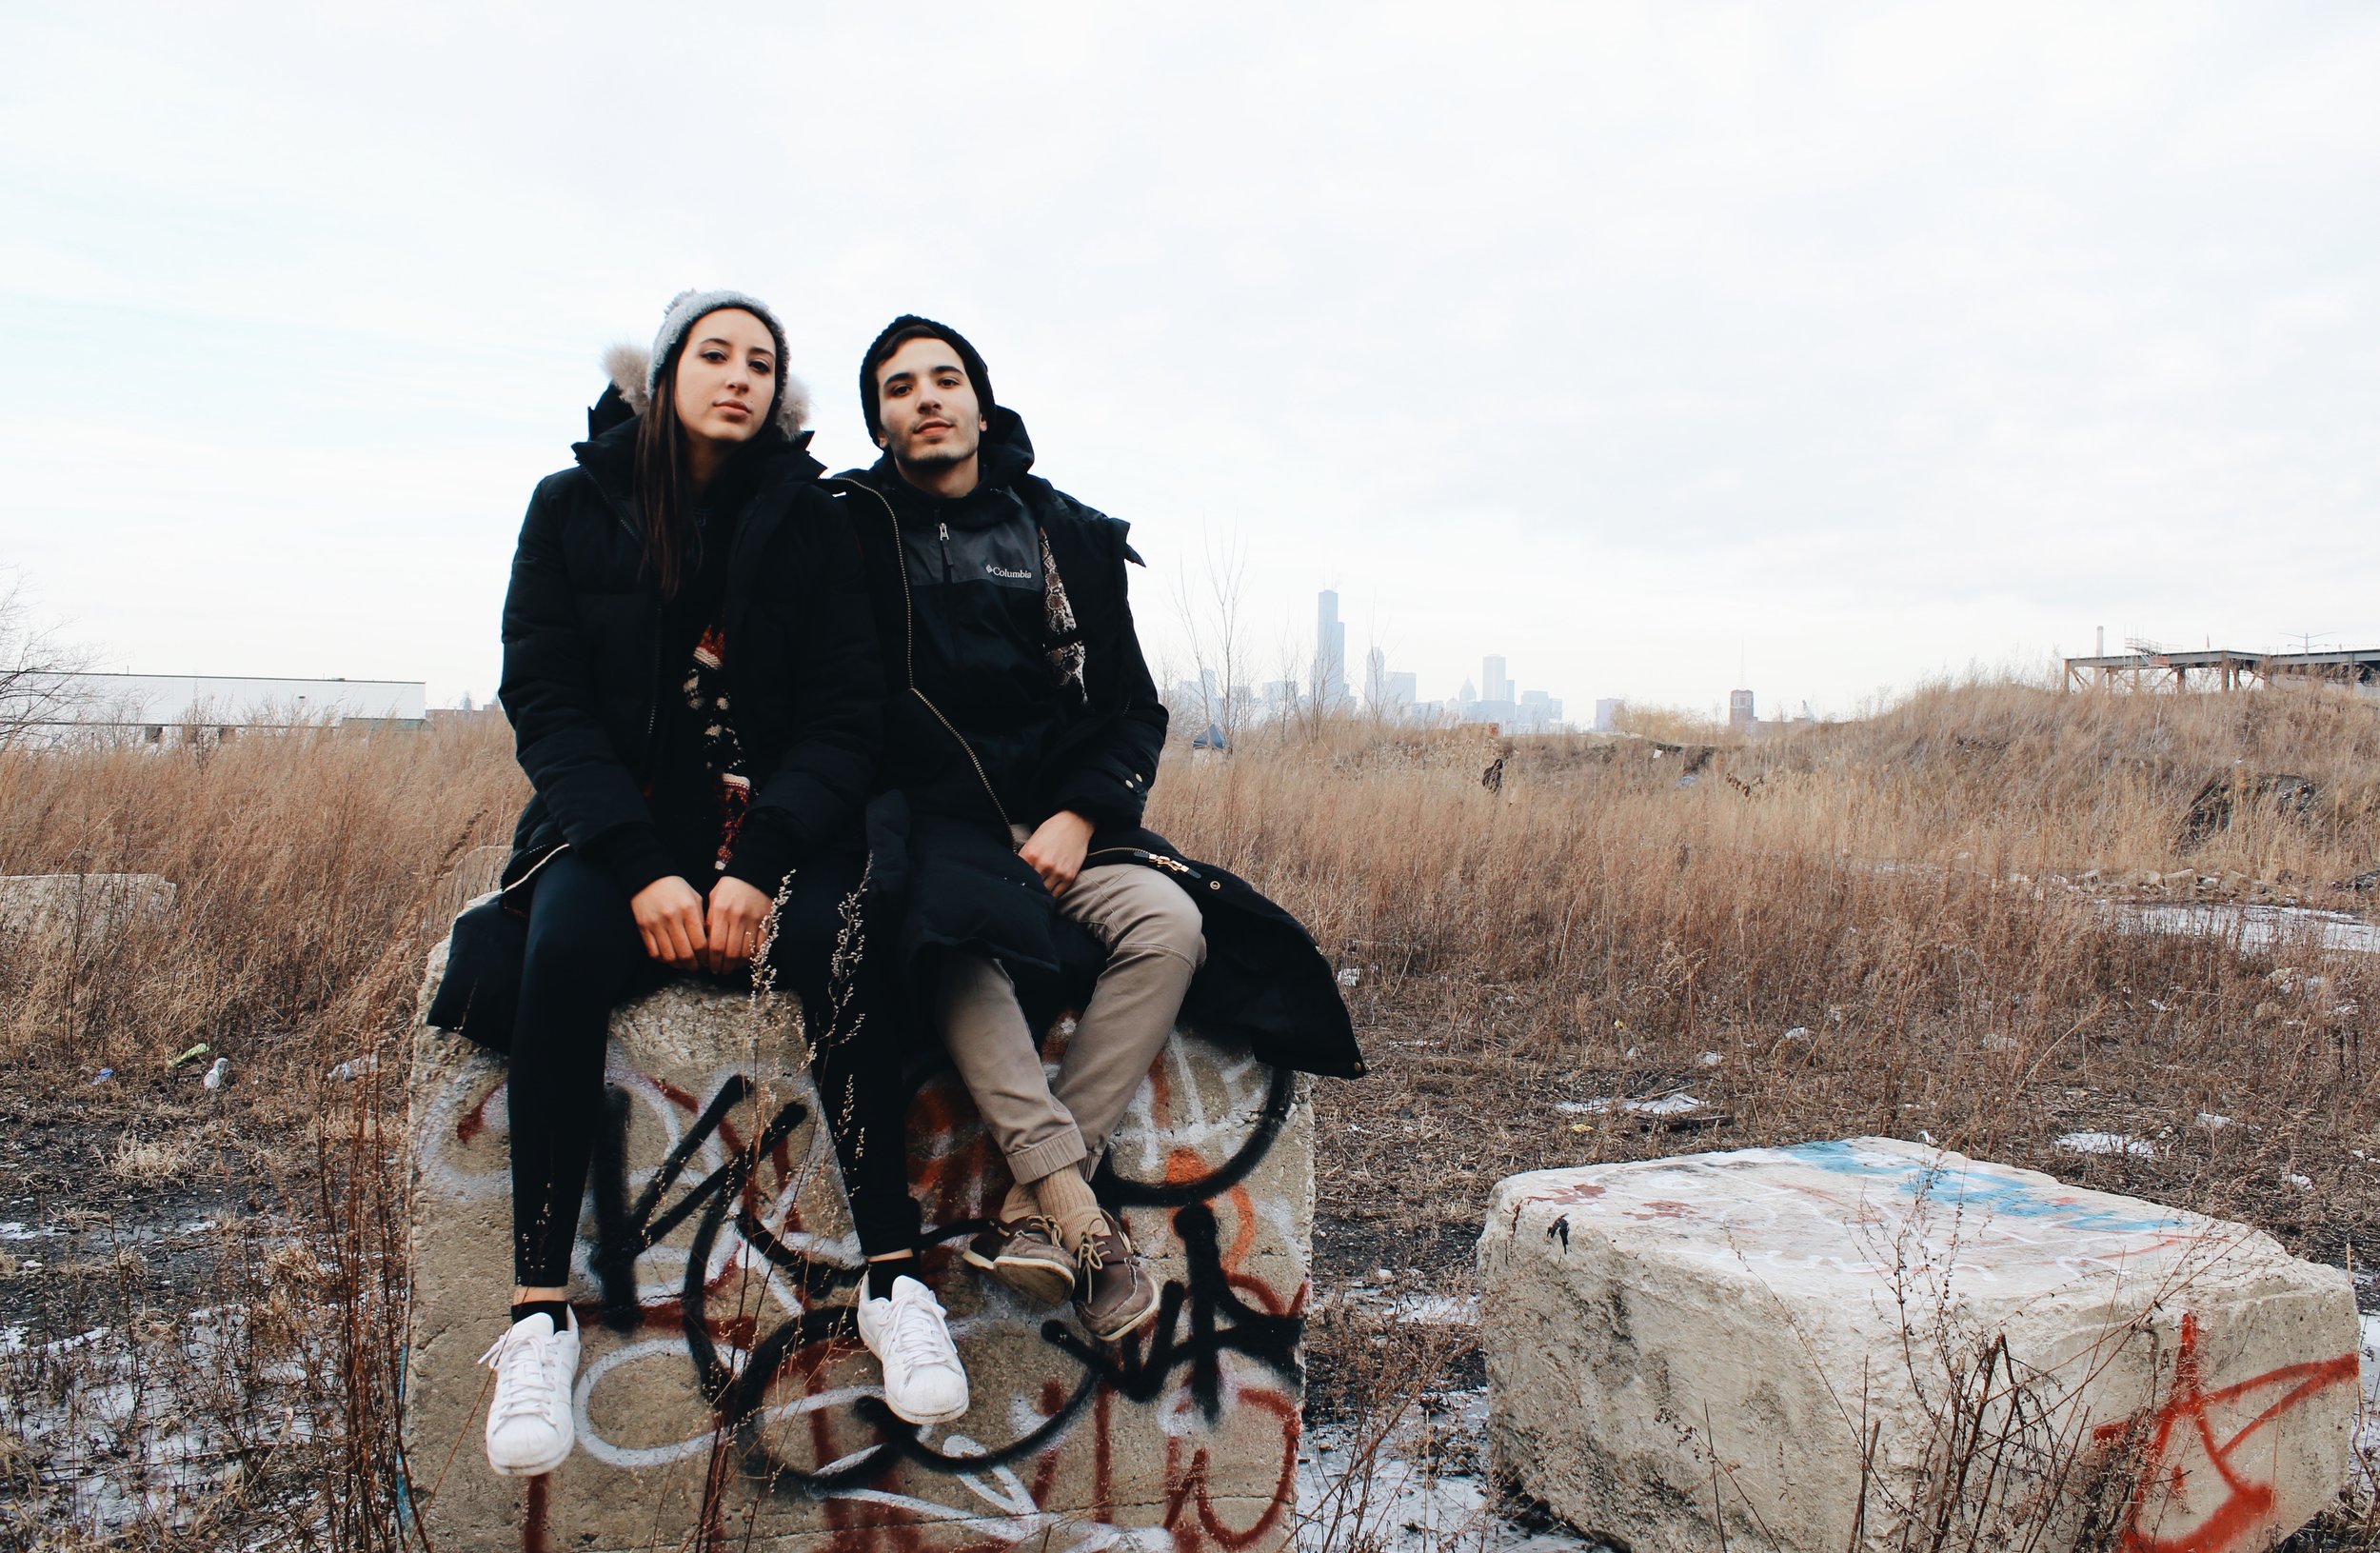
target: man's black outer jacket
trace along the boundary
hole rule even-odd
[[[503,667],[499,694],[534,794],[520,816],[503,883],[510,889],[563,846],[617,853],[623,832],[653,822],[641,787],[651,772],[663,694],[674,692],[686,666],[661,663],[661,595],[645,567],[633,488],[635,419],[575,446],[577,464],[540,482],[520,533],[503,616]],[[804,445],[768,431],[736,455],[744,507],[736,522],[724,610],[731,711],[755,787],[731,874],[747,877],[746,837],[777,877],[748,881],[773,894],[785,870],[823,850],[854,850],[882,734],[883,683],[847,502],[827,493]]]
[[[1365,1069],[1331,964],[1296,918],[1232,873],[1182,856],[1140,822],[1163,742],[1166,718],[1139,645],[1126,596],[1127,528],[1028,473],[1033,452],[1020,417],[1003,406],[992,411],[979,506],[1015,501],[1045,534],[1085,652],[1085,697],[1059,704],[1032,759],[998,747],[999,728],[982,728],[1005,772],[990,771],[965,731],[977,711],[963,673],[946,683],[930,676],[936,653],[918,654],[919,632],[944,631],[950,640],[982,640],[985,634],[922,620],[901,533],[902,512],[915,524],[923,512],[888,459],[829,483],[847,492],[882,639],[890,708],[880,797],[869,806],[873,923],[895,923],[895,969],[922,1023],[946,953],[956,950],[992,956],[1008,970],[1037,1030],[1064,1007],[1081,1007],[1104,961],[1105,948],[1086,927],[1069,919],[1011,845],[1008,825],[1032,826],[1062,808],[1081,814],[1096,826],[1085,866],[1121,862],[1154,867],[1175,879],[1200,906],[1209,954],[1184,1003],[1184,1018],[1200,1030],[1246,1040],[1257,1058],[1278,1065],[1337,1077],[1359,1077]],[[982,598],[938,587],[932,594],[972,608]],[[1023,804],[1000,796],[1024,771]]]
[[[996,408],[982,452],[982,480],[966,498],[942,502],[907,485],[888,459],[838,478],[829,488],[855,487],[850,512],[863,548],[891,697],[885,724],[884,784],[902,789],[917,811],[1032,826],[1065,808],[1104,826],[1138,823],[1166,734],[1167,714],[1143,658],[1129,607],[1125,567],[1140,560],[1127,542],[1128,526],[1092,509],[1028,472],[1034,454],[1021,419],[1005,407]],[[1045,536],[1088,657],[1081,694],[1061,685],[1046,649],[1061,644],[1047,628],[1035,529]],[[936,527],[943,528],[975,574],[951,579],[913,577],[902,531],[931,549]],[[982,576],[987,556],[1009,563],[994,577]]]

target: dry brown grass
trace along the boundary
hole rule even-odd
[[[1930,690],[1873,720],[1756,744],[1566,738],[1515,744],[1500,795],[1478,782],[1497,747],[1476,729],[1416,734],[1337,723],[1248,740],[1228,761],[1170,757],[1152,821],[1189,851],[1243,872],[1300,914],[1359,984],[1351,993],[1375,1075],[1321,1088],[1322,1283],[1389,1267],[1438,1289],[1460,1287],[1488,1185],[1515,1169],[1866,1132],[1914,1136],[2259,1224],[2303,1253],[2336,1261],[2380,1236],[2380,1180],[2350,1149],[2380,1154],[2380,1111],[2360,1048],[2380,986],[2366,958],[2122,932],[2097,901],[2185,868],[2196,893],[2305,895],[2380,861],[2380,708],[2341,694],[2098,698],[1993,686]],[[238,1363],[207,1379],[220,1474],[159,1501],[138,1539],[158,1547],[222,1545],[230,1526],[281,1527],[289,1546],[391,1547],[403,1218],[392,1135],[403,1123],[397,1039],[470,849],[502,842],[523,789],[502,724],[484,720],[408,736],[260,738],[208,751],[0,752],[0,873],[157,872],[180,886],[178,908],[100,944],[18,936],[0,947],[0,1180],[14,1176],[0,1216],[70,1227],[46,1268],[0,1264],[0,1290],[25,1345],[0,1359],[0,1398],[69,1395],[76,1350],[44,1346],[92,1329],[167,1335],[133,1350],[169,1365],[189,1308],[240,1309]],[[74,1521],[76,1484],[116,1474],[140,1492],[140,1419],[109,1423],[122,1450],[69,1463],[22,1442],[0,1462],[0,1529],[20,1508]],[[1449,1343],[1432,1379],[1352,1351],[1317,1328],[1318,1404],[1386,1417],[1398,1395],[1476,1380],[1466,1344]],[[2308,777],[2311,805],[2267,805],[2248,784],[2227,827],[2187,837],[2191,805],[2213,775]],[[1666,1125],[1573,1117],[1557,1102],[1686,1088],[1707,1107]],[[2061,1155],[2052,1140],[2086,1126],[2152,1139],[2156,1157]],[[220,1095],[167,1061],[201,1040],[232,1063]],[[333,1065],[371,1052],[389,1060],[363,1083],[327,1081]],[[168,1181],[148,1150],[188,1149]],[[2374,1545],[2342,1524],[2330,1545]],[[178,1213],[205,1228],[155,1232]]]
[[[0,1277],[12,1340],[0,1354],[0,1420],[16,1438],[0,1475],[0,1542],[60,1547],[126,1541],[172,1549],[267,1544],[366,1550],[398,1545],[393,1507],[404,1282],[399,1064],[360,1084],[327,1080],[334,1065],[370,1052],[394,1057],[425,957],[471,847],[502,840],[523,789],[502,724],[365,739],[321,730],[182,749],[117,747],[0,752],[0,874],[152,872],[176,883],[177,906],[106,934],[18,922],[0,948],[0,1180],[10,1181],[1,1213],[43,1233]],[[206,1091],[201,1077],[216,1055],[228,1061],[228,1084]],[[209,1053],[175,1067],[170,1060],[203,1041]]]
[[[1168,772],[1152,821],[1191,851],[1244,872],[1297,910],[1359,982],[1352,996],[1375,1067],[1367,1081],[1321,1088],[1320,1266],[1342,1281],[1386,1266],[1459,1285],[1489,1186],[1516,1170],[1869,1133],[1914,1138],[2254,1224],[2304,1256],[2365,1264],[2380,1233],[2379,1098],[2361,1058],[2380,966],[2290,940],[2244,955],[2232,942],[2121,932],[2111,903],[2143,892],[2132,870],[2190,874],[2192,894],[2254,895],[2222,871],[2320,901],[2320,884],[2380,861],[2372,804],[2380,707],[2340,694],[2099,698],[1988,686],[1927,693],[1870,723],[1698,748],[1578,737],[1512,741],[1501,792],[1479,786],[1487,750],[1472,729],[1411,735],[1346,727]],[[2239,806],[2230,828],[2190,841],[2185,820],[2209,777],[2236,770],[2311,777],[2321,796],[2305,815]],[[1657,1122],[1578,1117],[1560,1103],[1681,1091],[1706,1103],[1699,1112]],[[2153,1144],[2153,1158],[2061,1152],[2057,1137],[2085,1130],[2124,1132]],[[2339,1521],[2322,1546],[2374,1546],[2373,1527]],[[1359,1358],[1322,1348],[1318,1370]]]

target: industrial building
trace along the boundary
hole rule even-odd
[[[61,673],[44,687],[45,710],[36,725],[59,738],[73,732],[113,732],[139,742],[161,744],[193,738],[218,739],[245,731],[331,726],[349,729],[419,728],[426,726],[426,683],[367,680],[105,673]]]
[[[2259,652],[2229,647],[2176,648],[2140,638],[2127,639],[2125,653],[2105,654],[2103,628],[2097,653],[2063,659],[2068,688],[2194,689],[2236,689],[2285,682],[2335,684],[2380,693],[2380,648],[2347,648],[2285,652]]]

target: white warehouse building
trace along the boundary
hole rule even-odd
[[[196,732],[216,736],[249,729],[284,729],[303,726],[407,727],[426,726],[425,682],[100,673],[66,673],[53,676],[45,689],[41,722],[56,729],[122,730],[153,743]]]

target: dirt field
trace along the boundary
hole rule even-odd
[[[1373,1075],[1321,1086],[1312,1424],[1361,1439],[1479,1381],[1462,1322],[1398,1327],[1390,1312],[1399,1292],[1462,1300],[1485,1193],[1517,1169],[1863,1133],[1908,1136],[2260,1225],[2301,1255],[2361,1269],[2380,1228],[2380,1102],[2362,1056],[2380,965],[2302,908],[2358,912],[2357,875],[2380,863],[2380,708],[2343,694],[2068,698],[2017,686],[1933,691],[1873,720],[1742,747],[1676,727],[1664,739],[1523,741],[1331,725],[1249,738],[1229,761],[1170,757],[1152,823],[1298,909],[1344,969]],[[502,843],[521,791],[501,724],[480,719],[416,735],[270,739],[207,750],[0,751],[0,874],[154,872],[179,886],[178,905],[99,943],[12,927],[0,972],[0,1543],[394,1547],[388,1446],[402,1267],[390,1244],[394,1152],[371,1123],[400,1090],[394,1061],[418,969],[480,847]],[[1310,1546],[1463,1542],[1338,1513],[1311,1528]],[[2305,1546],[2380,1547],[2373,1524],[2342,1509]],[[2078,1154],[2059,1138],[2113,1133],[2148,1148]],[[1670,1100],[1661,1116],[1590,1107],[1622,1098]],[[1500,792],[1478,782],[1496,753],[1509,755]]]

